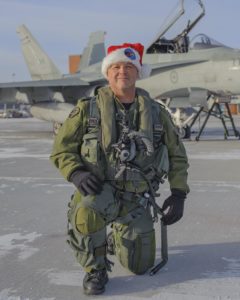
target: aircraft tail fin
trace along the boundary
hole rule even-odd
[[[81,58],[78,71],[81,71],[90,66],[97,63],[102,61],[102,60],[105,56],[105,32],[103,31],[97,31],[90,34],[88,43],[84,50],[82,55]]]
[[[33,80],[40,80],[57,79],[62,77],[62,74],[56,66],[41,47],[32,35],[25,25],[22,25],[17,28],[17,32],[20,38],[23,55],[28,68],[30,73]]]

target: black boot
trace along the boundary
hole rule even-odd
[[[86,274],[83,280],[83,285],[84,293],[87,295],[97,295],[103,293],[105,290],[105,285],[108,281],[108,277],[106,269],[101,269],[103,270],[93,270],[89,273],[86,273]]]

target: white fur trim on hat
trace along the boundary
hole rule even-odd
[[[132,48],[128,47],[124,48],[121,48],[114,51],[109,54],[103,59],[101,71],[105,78],[107,78],[107,71],[110,66],[115,63],[122,62],[127,62],[132,64],[136,67],[138,71],[139,79],[142,79],[147,77],[150,75],[151,69],[148,65],[144,64],[142,65],[140,62],[140,58],[139,53]]]

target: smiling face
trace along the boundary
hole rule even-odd
[[[119,95],[126,94],[126,95],[134,93],[135,96],[135,85],[136,81],[138,78],[138,71],[136,67],[132,64],[127,62],[118,62],[120,63],[115,63],[110,66],[107,71],[107,78],[110,86],[113,91],[117,96]]]

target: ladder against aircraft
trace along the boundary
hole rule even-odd
[[[233,138],[231,137],[235,138],[240,139],[240,133],[237,129],[235,125],[234,119],[229,105],[232,99],[228,98],[215,98],[217,99],[213,99],[208,110],[204,106],[200,107],[198,111],[191,122],[190,122],[189,126],[190,130],[199,118],[200,120],[200,114],[205,113],[202,124],[199,126],[199,130],[195,138],[196,141],[199,141],[202,134],[205,128],[210,117],[212,116],[220,120],[223,127],[224,133],[224,139]]]

